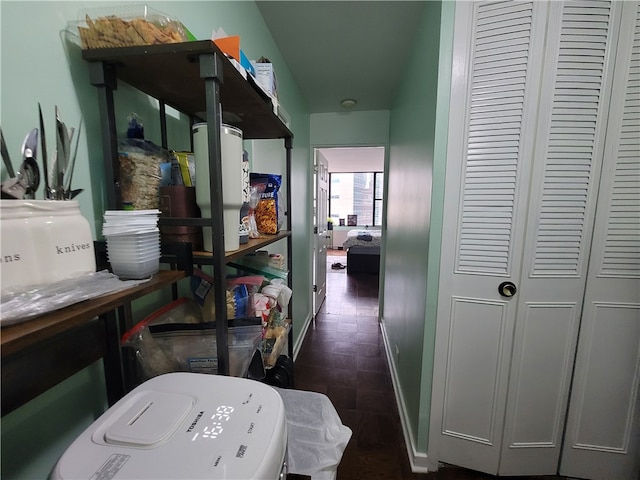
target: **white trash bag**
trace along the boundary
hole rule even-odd
[[[288,445],[287,459],[289,472],[302,475],[310,475],[313,480],[334,480],[344,451],[352,435],[351,429],[344,425],[330,400],[326,395],[314,392],[275,388],[282,397],[285,408],[287,425]]]

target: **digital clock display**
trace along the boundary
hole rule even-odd
[[[216,411],[210,418],[209,422],[204,424],[202,430],[196,432],[192,438],[192,441],[196,441],[198,438],[205,439],[214,439],[220,436],[224,429],[224,425],[228,422],[231,417],[231,415],[234,411],[234,407],[221,405],[217,407]]]

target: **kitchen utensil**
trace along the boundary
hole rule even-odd
[[[20,168],[18,178],[25,188],[25,193],[24,198],[31,199],[35,199],[35,193],[40,183],[40,171],[37,163],[35,159],[37,151],[38,139],[38,129],[34,128],[25,138],[21,149],[23,157],[23,162]]]
[[[40,103],[38,103],[39,116],[40,136],[41,140],[42,160],[44,183],[44,198],[48,200],[48,199],[52,199],[50,188],[49,177],[48,158],[47,154],[44,122]]]
[[[84,191],[85,190],[81,188],[79,189],[71,190],[68,194],[68,200],[72,200],[78,195]]]
[[[68,147],[69,143],[68,138],[68,130],[61,118],[59,109],[57,105],[55,108],[56,122],[56,152],[53,169],[54,181],[55,199],[60,200],[64,200],[64,176],[68,162]]]
[[[80,121],[76,138],[76,142],[73,154],[70,160],[70,164],[68,168],[68,176],[67,181],[65,187],[65,198],[69,199],[74,197],[70,197],[71,193],[71,184],[75,163],[77,153],[80,139],[80,135],[82,127],[82,117]],[[74,129],[70,129],[72,130],[70,137],[72,138]],[[76,195],[80,193],[82,190],[81,188],[79,193],[77,191]]]
[[[2,182],[0,189],[2,199],[23,199],[25,195],[25,189],[22,183],[19,179],[15,177]]]
[[[0,130],[0,149],[2,157],[4,163],[10,178],[14,178],[16,176],[12,165],[4,137],[1,128]]]

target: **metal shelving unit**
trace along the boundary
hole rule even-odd
[[[245,78],[211,40],[171,44],[83,50],[82,56],[90,65],[90,81],[98,90],[99,105],[107,187],[107,204],[110,209],[121,209],[120,180],[114,101],[114,92],[117,88],[117,82],[122,81],[160,101],[162,140],[166,142],[166,123],[163,110],[167,105],[196,119],[206,121],[208,125],[211,205],[214,213],[210,219],[160,218],[161,225],[211,226],[212,232],[222,232],[212,235],[213,254],[200,254],[194,251],[194,263],[213,265],[214,297],[217,315],[217,336],[218,370],[220,374],[229,374],[229,360],[227,343],[226,286],[225,272],[227,263],[279,240],[287,238],[288,284],[292,286],[291,261],[292,242],[290,232],[284,231],[277,235],[251,241],[236,251],[225,254],[222,206],[221,154],[219,125],[222,119],[222,113],[231,114],[224,122],[242,129],[244,139],[283,139],[286,152],[286,181],[287,187],[286,212],[290,225],[291,197],[290,193],[292,133],[274,112],[271,100],[261,89],[250,75]],[[290,329],[288,354],[292,356],[292,329]]]

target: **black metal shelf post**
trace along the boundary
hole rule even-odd
[[[220,85],[223,81],[223,68],[219,57],[216,53],[199,55],[200,67],[200,76],[204,79],[205,89],[209,160],[210,206],[223,205],[222,167],[220,129],[222,114],[220,106]],[[224,243],[224,223],[222,214],[212,215],[211,228],[213,254],[214,302],[216,310],[216,336],[218,363],[218,374],[229,375],[228,333],[226,303],[226,285]]]

